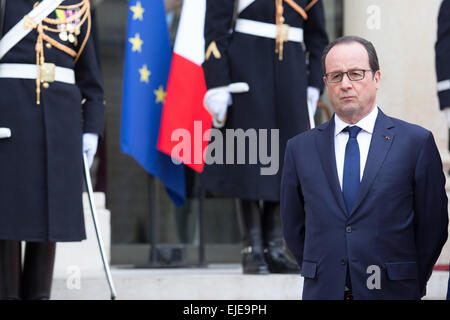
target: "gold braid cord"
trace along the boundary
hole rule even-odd
[[[275,4],[277,32],[276,44],[275,49],[275,53],[278,53],[280,62],[283,60],[283,44],[287,41],[288,37],[289,26],[283,23],[285,20],[283,16],[284,10],[283,1],[287,3],[290,7],[300,14],[303,19],[306,20],[308,19],[307,11],[309,11],[319,0],[312,0],[304,9],[300,6],[293,0],[275,0]]]
[[[74,63],[77,62],[86,45],[90,34],[91,28],[90,3],[89,0],[81,0],[79,3],[68,6],[59,6],[56,10],[79,10],[67,19],[57,19],[45,18],[42,22],[37,25],[33,25],[37,32],[38,36],[35,48],[36,54],[36,63],[40,68],[40,72],[36,82],[37,105],[40,104],[41,83],[43,82],[42,75],[44,72],[45,57],[44,56],[44,41],[47,42],[47,47],[51,48],[52,46],[66,53],[74,58]],[[87,30],[82,43],[79,48],[78,52],[47,35],[46,33],[59,33],[61,40],[66,41],[68,40],[76,45],[77,45],[77,37],[81,32],[81,28],[87,20]],[[34,6],[35,8],[40,2],[36,2]]]

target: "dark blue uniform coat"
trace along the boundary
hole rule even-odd
[[[447,237],[448,216],[445,183],[441,160],[431,132],[420,127],[386,116],[380,111],[377,118],[361,183],[352,213],[347,213],[337,175],[334,146],[334,119],[312,130],[292,138],[287,144],[281,191],[281,212],[285,241],[301,267],[301,273],[304,278],[303,299],[343,299],[347,270],[349,270],[354,299],[419,299],[424,295],[427,282]],[[376,283],[375,278],[369,279],[378,267],[379,289],[372,287]]]
[[[82,132],[102,134],[104,118],[103,91],[92,40],[88,42],[83,54],[75,65],[72,57],[54,47],[47,49],[44,42],[45,60],[58,66],[74,69],[76,76],[76,85],[53,82],[47,90],[41,86],[41,105],[36,104],[36,84],[34,80],[0,78],[0,127],[9,127],[13,133],[10,139],[0,139],[0,239],[35,241],[78,241],[85,238],[85,233],[82,204]],[[29,34],[5,55],[0,63],[21,63],[36,64],[35,46],[37,37],[37,30],[32,30]],[[35,1],[29,0],[7,1],[4,25],[4,34],[10,29],[32,9]],[[64,1],[62,5],[76,4],[77,0]],[[57,33],[46,33],[59,41]],[[85,35],[87,23],[84,23],[81,34]],[[78,41],[80,45],[84,37],[80,36]],[[53,12],[49,17],[57,18]],[[83,99],[87,100],[82,104]]]
[[[279,129],[279,162],[280,168],[287,140],[295,135],[308,129],[309,125],[306,98],[307,85],[323,89],[321,58],[322,49],[328,44],[322,1],[320,1],[308,11],[309,19],[306,21],[285,2],[284,7],[285,24],[304,29],[304,43],[309,54],[309,66],[306,65],[306,53],[302,44],[297,42],[285,42],[283,60],[279,61],[278,56],[275,52],[275,39],[235,32],[230,33],[234,9],[235,0],[207,0],[205,27],[205,45],[207,49],[211,42],[215,41],[222,58],[218,59],[212,55],[203,65],[207,88],[209,89],[226,85],[236,82],[247,82],[251,90],[247,93],[232,94],[233,104],[228,110],[226,124],[222,131],[225,138],[225,129]],[[205,165],[202,177],[206,189],[249,200],[258,200],[279,201],[280,171],[274,175],[260,175],[260,168],[269,165],[249,164],[248,147],[247,148],[246,164],[231,164]],[[275,0],[257,0],[240,13],[239,18],[275,24]],[[304,0],[295,0],[304,9],[310,1]],[[224,149],[224,161],[227,156]]]

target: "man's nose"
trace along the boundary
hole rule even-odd
[[[349,79],[347,74],[345,74],[344,73],[343,78],[340,84],[341,89],[346,90],[351,89],[352,87],[352,81]]]

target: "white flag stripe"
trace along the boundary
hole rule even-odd
[[[174,49],[175,53],[187,59],[200,66],[204,61],[205,54],[204,35],[204,25],[206,6],[206,0],[184,0]]]

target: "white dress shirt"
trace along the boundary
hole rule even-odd
[[[369,149],[374,128],[378,113],[378,107],[375,107],[368,115],[355,124],[354,124],[362,129],[357,137],[360,153],[360,182],[362,179]],[[334,138],[335,148],[335,152],[337,171],[341,189],[342,191],[343,181],[343,176],[345,153],[346,145],[349,138],[349,133],[342,130],[348,126],[354,126],[345,122],[335,114],[335,134]]]

